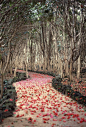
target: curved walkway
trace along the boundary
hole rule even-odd
[[[52,89],[52,84],[51,82],[53,78],[52,76],[51,76],[29,72],[31,79],[28,79],[24,81],[17,82],[13,84],[15,87],[17,93],[16,108],[15,112],[13,117],[5,118],[7,119],[3,120],[3,124],[0,125],[0,127],[9,127],[49,127],[86,127],[86,116],[85,107],[83,107],[79,104],[78,104],[74,101],[68,97],[65,96],[60,93],[53,88]]]

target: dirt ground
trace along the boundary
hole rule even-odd
[[[51,82],[53,77],[51,76],[44,75],[31,72],[27,73],[30,75],[31,79],[26,79],[28,80],[18,82],[13,84],[15,87],[17,94],[16,106],[13,117],[9,117],[3,120],[3,122],[0,126],[1,127],[20,127],[18,126],[25,127],[86,127],[86,107],[84,107],[81,105],[76,103],[75,101],[68,97],[60,93],[53,88]]]

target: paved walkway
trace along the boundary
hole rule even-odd
[[[16,109],[13,117],[6,118],[3,122],[3,123],[0,127],[9,127],[49,127],[86,127],[86,116],[85,107],[83,107],[68,97],[60,93],[53,88],[52,89],[52,84],[51,84],[53,77],[51,76],[29,72],[31,79],[28,79],[24,81],[17,82],[13,84],[15,87],[17,94],[18,98],[16,101]]]

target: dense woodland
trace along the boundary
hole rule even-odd
[[[80,78],[80,74],[82,67],[86,67],[86,0],[33,0],[1,0],[0,3],[0,75],[2,79],[2,90],[3,88],[3,80],[5,76],[8,72],[12,73],[12,69],[14,68],[15,69],[14,74],[15,77],[16,75],[16,70],[19,69],[25,69],[27,74],[28,69],[31,70],[43,70],[44,72],[48,71],[49,72],[53,72],[57,75],[61,75],[62,79],[65,76],[69,76],[70,80],[72,80],[73,76],[72,74],[74,70],[75,71],[78,79]]]

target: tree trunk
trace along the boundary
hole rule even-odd
[[[16,77],[17,66],[16,65],[14,72],[14,77]]]
[[[63,71],[62,64],[62,60],[60,63],[60,73],[62,79],[63,77]]]
[[[28,67],[26,62],[26,76],[28,79]]]
[[[78,43],[78,47],[79,47],[81,42],[82,42],[82,27],[83,15],[82,9],[80,7],[80,19],[81,17],[80,21],[81,19],[80,28],[80,34],[79,38],[80,38]],[[77,76],[78,80],[80,77],[80,67],[81,65],[80,60],[80,56],[79,54],[78,63]]]
[[[78,80],[80,77],[80,57],[79,55],[78,62],[78,64],[77,75]]]
[[[71,58],[70,65],[70,80],[71,82],[73,78],[72,74],[73,64],[73,62]]]
[[[69,75],[68,66],[68,62],[69,61],[65,60],[65,76],[68,76]]]
[[[24,62],[23,64],[23,72],[24,70]]]
[[[1,60],[1,93],[0,100],[3,96],[3,62]]]
[[[43,69],[45,73],[46,71],[46,58],[44,54],[44,60]]]
[[[10,73],[12,76],[12,61],[10,59]]]
[[[3,72],[1,75],[1,99],[3,96]]]

